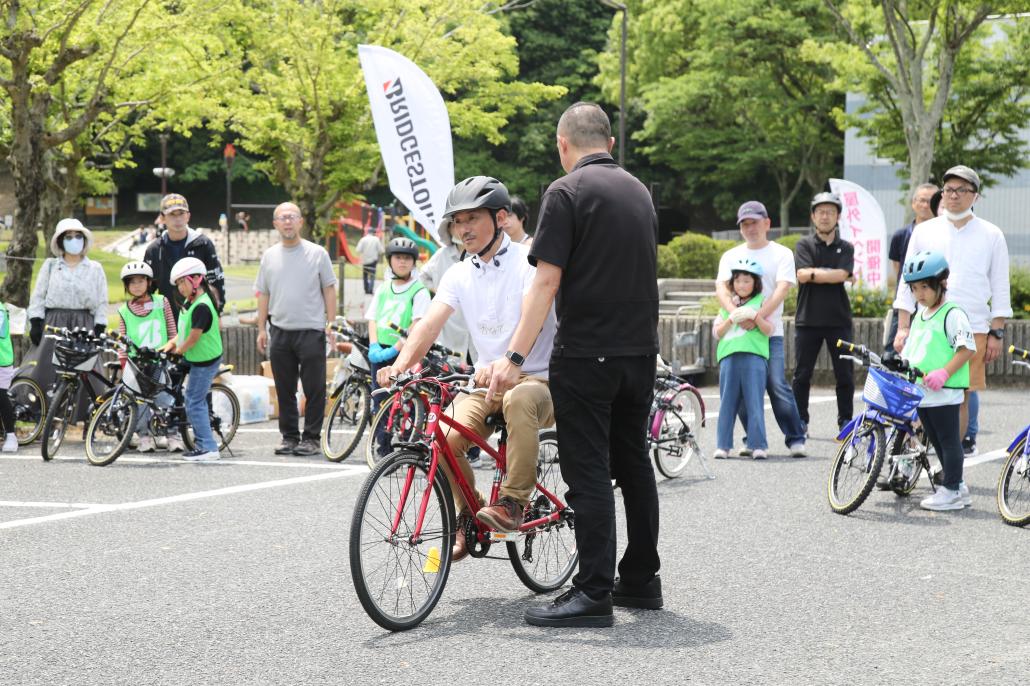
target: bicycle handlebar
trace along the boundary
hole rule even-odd
[[[448,348],[437,343],[433,343],[429,349],[450,357],[463,357],[463,354]],[[400,335],[405,338],[409,336],[409,331],[393,323],[389,323],[388,327]]]
[[[1019,356],[1021,359],[1025,360],[1030,359],[1030,350],[1022,349],[1017,347],[1013,345],[1009,345],[1008,352],[1011,354]]]
[[[851,355],[840,355],[842,357],[854,360],[863,365],[880,367],[896,373],[906,375],[913,379],[921,378],[925,374],[919,369],[911,365],[907,360],[896,354],[891,352],[881,356],[862,345],[844,340],[839,338],[836,343],[836,348],[843,348],[850,352],[856,353],[858,357]]]

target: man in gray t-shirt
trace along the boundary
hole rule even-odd
[[[258,296],[258,351],[264,353],[267,348],[279,403],[279,428],[283,440],[275,450],[275,454],[313,455],[320,452],[320,432],[324,414],[326,361],[326,327],[336,316],[336,280],[329,254],[322,247],[301,238],[303,219],[297,206],[292,203],[284,203],[275,208],[273,222],[282,240],[263,253],[255,285]],[[306,400],[304,435],[299,432],[299,413],[294,401],[299,376]]]
[[[365,294],[370,295],[374,292],[376,269],[380,258],[384,251],[381,241],[370,229],[366,229],[365,234],[356,245],[356,249],[363,266],[363,284]]]

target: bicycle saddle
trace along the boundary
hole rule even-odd
[[[485,422],[486,425],[492,427],[496,430],[498,430],[506,428],[506,423],[502,412],[497,412],[486,417]]]

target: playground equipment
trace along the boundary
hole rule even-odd
[[[335,241],[338,255],[342,256],[352,264],[361,264],[360,258],[352,253],[347,240],[346,233],[347,228],[357,231],[360,236],[368,230],[373,230],[378,237],[389,239],[394,234],[402,235],[411,239],[425,252],[432,255],[439,247],[426,231],[419,226],[410,215],[393,214],[389,208],[384,208],[360,202],[338,205],[339,215],[334,221],[337,228],[335,233],[326,237],[328,250],[331,241]]]

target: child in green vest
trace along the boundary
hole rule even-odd
[[[774,331],[773,324],[757,314],[764,297],[762,293],[762,266],[755,260],[745,257],[733,264],[728,285],[737,307],[731,315],[722,309],[713,325],[713,333],[718,340],[717,355],[719,366],[720,403],[717,430],[717,448],[713,454],[716,459],[726,459],[733,446],[733,429],[739,406],[743,405],[747,415],[747,446],[755,460],[767,458],[767,443],[764,420],[765,381],[768,375],[769,337]]]
[[[922,384],[928,389],[918,408],[918,414],[927,438],[933,446],[943,466],[943,484],[933,495],[921,501],[921,508],[935,511],[958,510],[972,504],[969,491],[962,479],[964,453],[961,443],[959,414],[965,391],[969,384],[969,361],[976,352],[975,340],[967,314],[954,303],[944,301],[950,267],[942,254],[930,251],[921,251],[906,260],[902,272],[903,279],[909,286],[918,305],[901,355],[924,373]]]
[[[189,366],[189,376],[184,399],[187,418],[194,432],[195,449],[184,454],[184,459],[197,462],[218,460],[221,455],[211,427],[207,397],[214,379],[219,371],[223,348],[219,323],[217,297],[205,278],[207,268],[199,258],[185,257],[174,264],[169,278],[184,301],[177,324],[178,334],[166,347],[183,356]]]
[[[401,328],[409,329],[424,314],[431,301],[428,289],[414,276],[414,270],[419,253],[417,245],[407,237],[396,237],[387,244],[386,253],[392,279],[385,282],[376,289],[366,315],[370,343],[368,357],[371,367],[373,388],[377,388],[376,377],[378,369],[396,358],[404,342],[388,325],[393,324]],[[381,456],[391,451],[390,440],[382,426],[375,437]],[[372,413],[376,411],[383,398],[378,396]]]
[[[10,453],[17,452],[18,444],[15,429],[15,414],[8,392],[15,373],[13,347],[10,335],[10,325],[9,316],[6,304],[0,302],[0,423],[4,436],[2,452]]]
[[[132,261],[123,266],[120,277],[129,300],[119,308],[119,332],[138,346],[158,350],[164,348],[169,341],[175,337],[177,331],[171,304],[168,300],[158,293],[150,294],[153,277],[153,270],[146,262]],[[155,437],[151,435],[149,426],[151,413],[149,407],[144,406],[137,424],[137,431],[140,435],[138,450],[142,452],[153,452],[156,448]],[[182,451],[184,447],[180,438],[173,433],[167,437],[167,448],[169,452]],[[124,369],[127,354],[119,351],[119,359]]]

